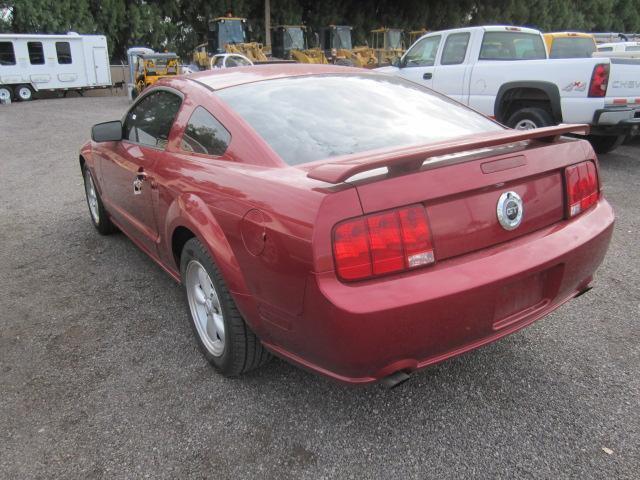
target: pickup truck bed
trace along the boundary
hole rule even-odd
[[[591,126],[590,140],[599,153],[612,150],[628,135],[636,135],[640,123],[640,59],[603,58],[549,59],[541,33],[537,30],[515,27],[492,26],[456,29],[429,33],[414,43],[396,66],[384,67],[379,70],[415,81],[451,97],[513,128],[523,129],[536,128],[562,123],[585,123]]]

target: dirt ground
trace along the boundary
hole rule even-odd
[[[181,288],[121,234],[101,238],[91,227],[76,153],[93,123],[120,118],[129,104],[124,97],[39,100],[0,107],[0,477],[8,479],[55,478],[373,478],[638,478],[640,467],[640,215],[640,141],[600,158],[606,194],[616,211],[617,224],[610,252],[598,273],[594,289],[533,326],[489,346],[425,370],[395,390],[341,386],[277,360],[241,379],[229,380],[214,373],[197,350],[187,319]]]

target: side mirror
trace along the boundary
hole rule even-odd
[[[402,62],[400,57],[395,57],[392,62],[392,66],[399,68],[402,68]]]
[[[92,127],[91,137],[94,142],[103,142],[118,141],[122,140],[123,127],[121,121],[111,121],[97,124]]]

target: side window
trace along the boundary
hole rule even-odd
[[[625,51],[640,51],[640,45],[637,45],[633,46],[627,46],[625,47]]]
[[[611,52],[613,51],[613,47],[598,47],[598,51],[603,52]]]
[[[470,33],[468,32],[462,33],[451,34],[446,38],[440,63],[443,65],[454,65],[463,63],[465,58],[466,52],[470,37]]]
[[[406,67],[419,66],[434,66],[436,56],[440,42],[441,36],[438,35],[425,38],[421,40],[410,49],[405,56],[403,61]]]
[[[70,44],[69,42],[56,42],[55,44],[57,56],[58,64],[72,64],[72,58]]]
[[[223,68],[224,60],[225,57],[221,56],[217,57],[216,58],[214,64],[214,68]]]
[[[44,55],[43,46],[41,42],[27,42],[28,52],[31,65],[41,65],[45,63],[45,59]]]
[[[0,42],[0,65],[15,65],[16,61],[14,49],[12,42]]]
[[[124,125],[123,138],[135,143],[162,149],[166,147],[170,131],[182,101],[177,95],[164,91],[159,91],[150,94],[141,99],[127,114]]]
[[[194,111],[190,118],[183,136],[181,144],[181,148],[186,151],[191,152],[218,156],[224,154],[230,142],[231,136],[224,126],[217,121],[207,110],[202,107],[197,107]]]

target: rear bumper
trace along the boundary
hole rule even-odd
[[[594,115],[592,132],[596,134],[621,135],[637,135],[640,128],[640,117],[636,116],[640,109],[629,107],[608,107],[596,110]]]
[[[297,364],[340,381],[356,384],[375,382],[398,370],[414,371],[486,344],[518,330],[549,313],[585,289],[606,254],[613,228],[614,214],[608,202],[603,199],[594,208],[572,221],[565,221],[501,245],[447,260],[428,268],[403,275],[347,285],[338,281],[332,271],[309,277],[305,294],[304,314],[284,342],[267,342],[266,346],[275,353]]]

